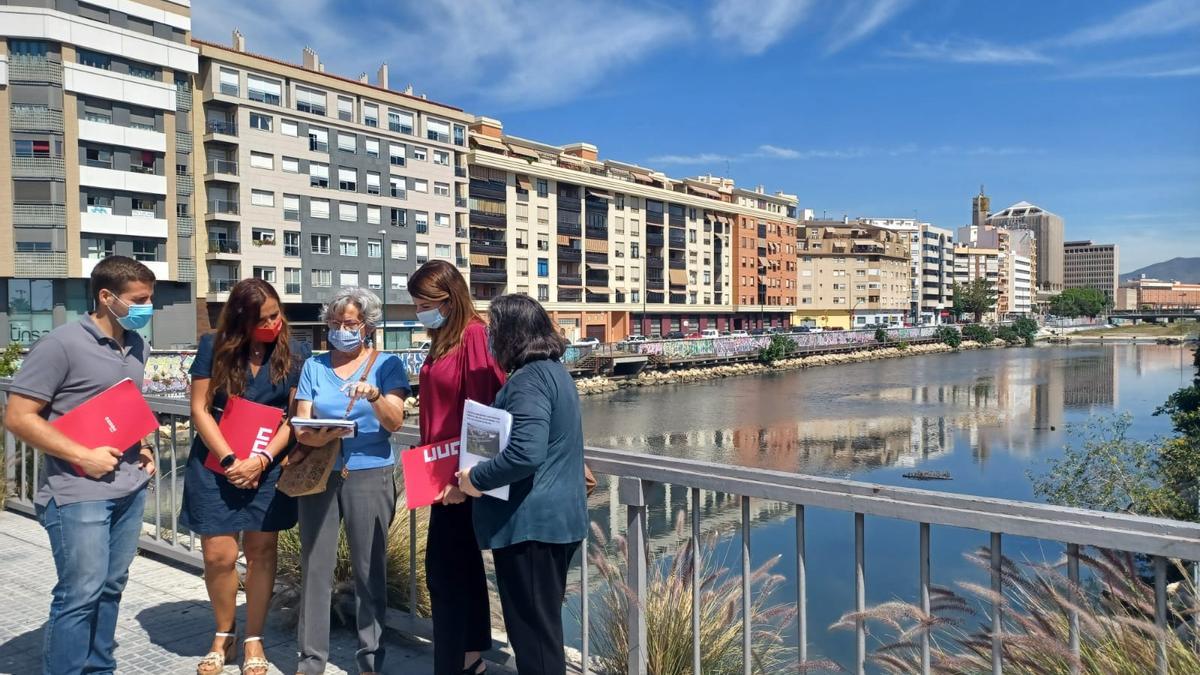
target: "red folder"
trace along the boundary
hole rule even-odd
[[[447,485],[456,484],[455,474],[458,470],[458,456],[461,440],[455,439],[409,449],[401,453],[407,508],[411,510],[433,504]]]
[[[140,443],[142,439],[158,428],[158,421],[136,384],[128,378],[121,381],[51,422],[52,426],[72,440],[88,448],[110,446],[124,451]],[[87,475],[79,466],[73,466],[79,476]]]
[[[278,430],[282,421],[283,411],[278,408],[257,403],[235,396],[230,396],[226,404],[219,425],[219,430],[239,461],[248,458],[255,449],[265,450]],[[217,454],[210,450],[205,460],[205,467],[220,475],[225,475],[225,469],[221,467]]]

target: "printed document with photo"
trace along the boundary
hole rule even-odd
[[[513,421],[512,415],[505,411],[485,405],[469,399],[465,402],[460,440],[459,470],[471,468],[480,463],[496,457],[504,450],[508,443]],[[509,486],[504,486],[483,493],[505,501],[509,496]]]

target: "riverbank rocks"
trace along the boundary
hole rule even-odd
[[[884,347],[844,353],[818,354],[780,360],[771,364],[749,363],[727,364],[708,367],[671,370],[645,370],[635,378],[611,379],[601,376],[582,378],[575,381],[580,396],[585,396],[615,391],[629,387],[643,387],[706,381],[738,376],[792,370],[804,368],[853,363],[900,357],[951,352],[955,350],[942,343],[931,344],[907,345],[903,347]],[[986,348],[1004,345],[1003,341],[995,345],[984,346],[972,341],[963,341],[958,350]]]

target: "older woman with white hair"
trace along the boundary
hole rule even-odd
[[[296,671],[306,675],[324,672],[329,653],[330,608],[339,537],[339,519],[344,526],[349,546],[354,584],[359,648],[355,656],[360,673],[381,673],[384,650],[382,640],[387,594],[387,536],[395,507],[394,454],[389,437],[402,426],[409,385],[403,362],[395,355],[379,353],[369,343],[382,318],[382,305],[377,295],[363,288],[346,288],[338,292],[322,310],[329,329],[330,352],[311,357],[303,366],[296,394],[297,418],[349,418],[357,423],[357,434],[341,439],[341,455],[335,460],[325,491],[298,498],[302,577],[302,600],[298,639],[300,656]],[[300,456],[294,450],[291,461],[303,461],[304,447],[321,447],[339,437],[336,431],[297,428]]]

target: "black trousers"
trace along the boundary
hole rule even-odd
[[[432,505],[425,564],[432,611],[434,658],[434,675],[460,675],[464,668],[464,653],[470,651],[486,652],[492,645],[489,599],[482,555],[475,537],[471,506],[473,500],[468,499],[464,503],[455,505]]]
[[[565,594],[567,571],[580,542],[561,544],[528,541],[493,550],[497,582],[507,633],[516,657],[517,670],[520,675],[564,675],[566,670],[561,612]]]

